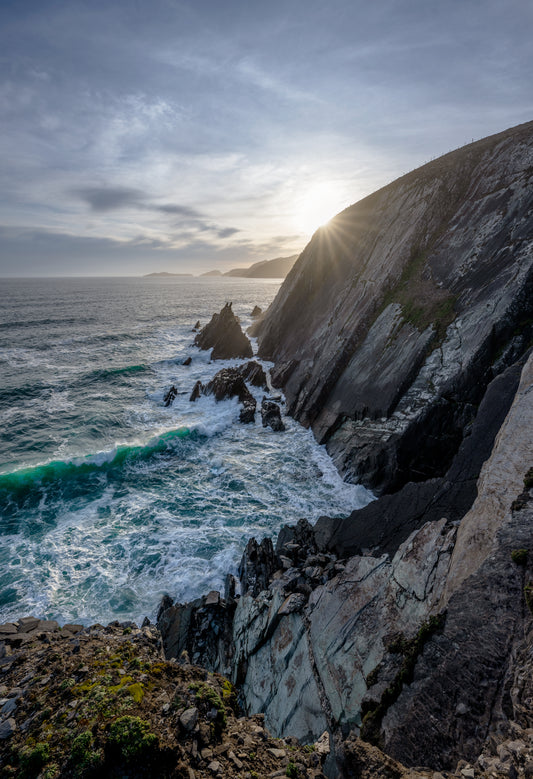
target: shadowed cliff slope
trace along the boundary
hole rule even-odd
[[[410,173],[342,212],[315,235],[299,258],[261,324],[259,356],[276,362],[272,380],[285,390],[290,414],[313,429],[348,481],[360,481],[379,492],[391,492],[409,481],[442,476],[449,466],[490,380],[523,354],[531,342],[533,313],[533,125],[533,121],[457,150]]]

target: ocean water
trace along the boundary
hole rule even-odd
[[[285,434],[262,428],[259,412],[254,426],[238,423],[239,405],[235,399],[217,403],[207,396],[192,404],[188,398],[196,380],[208,381],[220,368],[244,361],[209,361],[209,354],[192,346],[194,322],[204,323],[228,300],[246,328],[254,304],[266,309],[281,284],[275,280],[188,278],[158,279],[2,279],[0,289],[0,622],[31,613],[60,620],[89,623],[153,617],[164,592],[183,601],[222,587],[226,572],[235,571],[248,538],[276,534],[282,525],[306,517],[313,521],[323,514],[342,516],[372,499],[363,487],[343,484],[323,447],[318,447],[311,433],[289,418]],[[163,396],[173,383],[179,394],[171,407],[164,408]],[[252,390],[260,402],[262,390]],[[191,366],[181,365],[191,355]]]

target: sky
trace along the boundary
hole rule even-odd
[[[200,273],[216,268],[222,270],[300,252],[318,226],[342,209],[415,167],[466,143],[533,119],[533,3],[529,0],[233,0],[0,0],[0,276],[137,275],[158,271]]]

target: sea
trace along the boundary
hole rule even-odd
[[[283,434],[263,427],[258,412],[255,424],[241,425],[237,399],[217,402],[209,396],[190,403],[189,396],[196,381],[208,382],[219,369],[245,361],[210,361],[210,353],[193,347],[195,321],[205,324],[229,300],[244,329],[250,325],[253,306],[266,309],[277,293],[282,280],[194,277],[144,278],[66,278],[0,279],[0,623],[31,614],[66,624],[154,619],[164,593],[184,603],[223,585],[227,572],[235,572],[249,537],[275,536],[281,527],[304,517],[314,522],[320,515],[343,516],[373,499],[362,486],[344,484],[323,447],[316,444],[312,433],[287,416]],[[173,384],[179,392],[171,407],[164,407],[164,396]],[[260,403],[264,391],[251,388]]]

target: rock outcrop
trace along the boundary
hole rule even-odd
[[[284,431],[286,429],[281,417],[281,410],[279,404],[265,397],[263,397],[261,405],[261,414],[263,427],[269,426],[276,432]]]
[[[523,354],[532,338],[533,298],[533,126],[531,122],[467,146],[417,169],[342,212],[317,232],[296,263],[259,326],[259,356],[274,361],[273,384],[284,388],[289,413],[306,425],[311,425],[319,441],[324,442],[342,474],[350,481],[360,481],[380,493],[395,491],[410,481],[444,476],[491,379]]]
[[[211,359],[252,358],[253,351],[249,340],[243,332],[237,319],[233,312],[231,303],[227,303],[220,312],[213,315],[209,323],[202,328],[195,338],[194,344],[201,349],[212,349]]]

